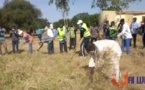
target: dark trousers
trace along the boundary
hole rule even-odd
[[[47,51],[48,49],[48,54],[50,54],[54,53],[54,48],[53,41],[49,41],[51,42],[48,42]]]
[[[132,34],[133,39],[132,37],[133,41],[133,44],[135,48],[136,46],[136,40],[137,34]],[[131,47],[132,41],[131,39],[130,45]]]
[[[85,54],[85,48],[87,43],[89,43],[90,38],[84,38],[82,42],[81,41],[80,50],[80,56],[83,56],[84,58]]]
[[[41,42],[42,35],[40,34],[38,34],[38,37]]]
[[[32,44],[33,43],[28,43],[29,51],[30,55],[32,52],[32,47],[33,49]]]
[[[16,41],[12,41],[12,47],[13,51],[12,49],[13,53],[15,53],[15,49],[16,47],[18,53],[19,51],[19,49],[18,40],[14,40]]]
[[[75,49],[76,45],[76,38],[70,38],[70,49],[71,49],[73,45]]]
[[[142,33],[142,39],[143,47],[145,47],[145,33]]]
[[[64,47],[64,51],[67,52],[67,45],[66,41],[62,43],[60,41],[59,43],[60,49],[60,53],[63,53],[63,49]]]

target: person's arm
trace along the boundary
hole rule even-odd
[[[65,33],[63,36],[66,36],[67,34],[67,30],[66,28]]]
[[[53,38],[56,38],[58,35],[58,30],[56,30],[56,31]]]
[[[80,38],[84,38],[83,37],[85,30],[84,28],[80,28]]]
[[[125,32],[127,28],[125,24],[124,23],[122,30],[117,36],[118,37],[122,36]]]
[[[29,36],[27,35],[25,36],[24,37],[25,40],[24,44],[29,42]]]

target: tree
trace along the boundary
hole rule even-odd
[[[67,18],[69,13],[70,8],[68,2],[70,1],[68,0],[55,0],[55,5],[56,5],[57,9],[61,11],[63,18],[65,27],[66,26],[68,26]],[[49,5],[53,3],[54,1],[54,0],[49,0]]]
[[[129,4],[129,3],[134,2],[141,1],[143,0],[93,0],[92,4],[91,8],[92,6],[92,8],[96,6],[100,8],[101,9],[106,9],[111,6],[114,7],[124,9],[124,8],[128,8]]]
[[[119,12],[120,16],[120,20],[121,18],[121,10],[125,9],[123,8],[128,8],[129,7],[129,3],[134,2],[141,1],[143,0],[93,0],[92,5],[91,7],[94,8],[96,6],[103,10],[109,8],[109,7],[112,8],[110,7],[117,8],[115,10]]]
[[[1,16],[0,18],[3,25],[4,26],[7,28],[9,28],[9,29],[13,27],[14,25],[17,28],[21,28],[27,30],[31,28],[32,29],[36,29],[38,24],[37,24],[41,16],[41,11],[33,6],[31,3],[25,0],[11,0],[11,2],[6,3],[2,9],[0,9]]]

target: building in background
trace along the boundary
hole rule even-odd
[[[137,18],[137,22],[142,22],[143,20],[144,17],[145,19],[145,11],[127,11],[119,13],[120,12],[114,11],[102,11],[99,16],[100,20],[99,19],[99,23],[101,27],[102,30],[102,28],[104,23],[107,19],[109,21],[109,25],[111,21],[115,21],[116,24],[118,24],[121,18],[124,18],[126,23],[128,23],[130,25],[132,21],[132,20],[135,16]]]

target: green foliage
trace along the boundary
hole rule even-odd
[[[46,20],[40,18],[41,16],[41,11],[33,6],[29,1],[23,0],[13,0],[10,2],[6,3],[2,9],[0,9],[0,13],[1,17],[0,18],[1,22],[0,24],[1,24],[7,28],[9,28],[9,29],[13,27],[14,25],[17,28],[21,28],[26,30],[27,28],[27,30],[31,28],[32,29],[36,29],[37,27],[41,27],[41,25],[40,24],[42,24],[43,27],[44,25],[43,23],[45,23]],[[39,23],[41,22],[42,22],[42,23]]]
[[[123,9],[124,8],[128,8],[129,3],[134,2],[141,1],[143,0],[93,0],[92,4],[92,8],[96,6],[103,10],[106,9],[111,6],[114,7]]]
[[[90,15],[87,13],[80,13],[76,15],[71,19],[69,20],[68,18],[69,25],[69,27],[71,23],[72,24],[76,25],[78,20],[80,19],[84,21],[82,22],[84,22],[89,26],[93,25],[94,22],[97,22],[98,24],[99,20],[99,14],[94,14]],[[55,28],[59,27],[60,24],[63,24],[63,19],[61,19],[58,21],[53,23]]]
[[[107,10],[116,11],[122,11],[122,9],[118,7],[112,6],[108,7],[107,9],[103,9],[103,10]]]

